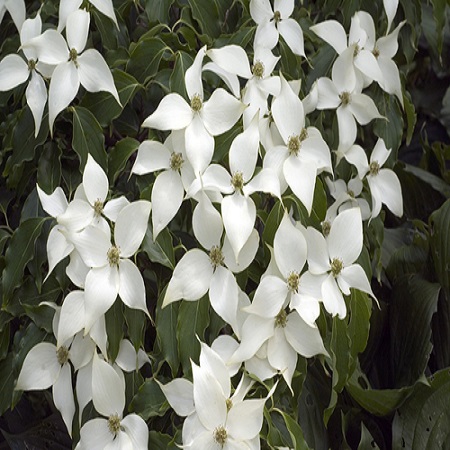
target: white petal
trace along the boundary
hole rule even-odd
[[[105,361],[100,359],[95,353],[94,355],[92,370],[92,396],[95,409],[101,414],[108,417],[113,414],[117,414],[121,418],[125,405],[125,386],[123,381],[112,366]]]
[[[62,344],[84,328],[85,320],[84,295],[84,291],[71,291],[65,298],[61,308],[57,339],[57,344],[59,348]]]
[[[148,426],[142,418],[136,414],[128,414],[121,422],[121,427],[123,427],[125,433],[131,441],[132,447],[130,447],[134,450],[148,450],[148,445],[149,431]]]
[[[181,299],[190,300],[198,300],[208,291],[213,270],[209,257],[202,251],[198,249],[192,249],[185,254],[178,263],[174,270],[172,277],[167,288],[163,303],[163,307],[173,302]]]
[[[388,33],[390,29],[398,7],[398,0],[383,0],[383,5],[387,16],[388,22],[387,31]]]
[[[299,293],[294,293],[291,298],[290,307],[291,309],[295,309],[304,321],[310,326],[315,326],[315,322],[320,314],[320,307],[318,299],[311,297],[307,295],[303,295]],[[302,283],[302,281],[299,282]]]
[[[317,101],[316,108],[320,110],[325,109],[335,109],[340,105],[341,101],[339,97],[339,92],[337,88],[331,79],[324,77],[322,77],[317,80],[316,84],[317,88]]]
[[[293,192],[301,201],[310,215],[311,212],[316,180],[317,168],[315,164],[305,159],[301,160],[295,156],[290,156],[285,162],[283,168],[283,172],[286,180]]]
[[[136,252],[141,244],[147,230],[149,217],[151,209],[151,203],[145,200],[138,200],[127,205],[120,211],[115,224],[114,234],[115,242],[119,249],[121,257],[130,257]]]
[[[291,272],[296,272],[300,274],[306,261],[307,251],[307,244],[305,238],[300,230],[297,229],[292,222],[287,212],[286,211],[274,237],[274,254],[277,265],[286,280]]]
[[[171,93],[164,97],[154,112],[148,117],[144,121],[142,125],[144,127],[153,128],[161,130],[178,130],[183,129],[189,125],[193,117],[193,113],[188,103],[179,94]]]
[[[74,49],[80,54],[85,48],[89,31],[90,19],[90,14],[86,11],[82,9],[78,9],[74,11],[68,16],[66,24],[66,36],[68,45],[70,49]]]
[[[29,72],[27,63],[18,55],[13,54],[9,54],[0,61],[0,91],[6,91],[10,90],[19,85],[23,83],[28,79],[30,74]]]
[[[225,229],[229,240],[234,252],[236,260],[237,262],[239,253],[247,241],[252,231],[256,217],[256,208],[252,198],[247,198],[238,193],[236,193],[223,199],[222,204],[222,216]]]
[[[108,264],[107,255],[109,249],[111,248],[110,237],[100,229],[92,226],[88,226],[81,232],[69,234],[70,239],[74,244],[86,265],[90,267],[102,267]]]
[[[250,67],[247,54],[243,48],[237,45],[228,45],[221,48],[214,49],[214,48],[209,49],[206,53],[211,59],[215,63],[227,71],[235,74],[241,77],[248,79],[252,77],[252,73]]]
[[[199,96],[202,101],[203,99],[203,88],[201,74],[202,76],[202,65],[204,57],[206,53],[206,45],[198,51],[193,63],[186,71],[185,76],[185,83],[186,89],[188,96],[191,100],[195,95]]]
[[[125,196],[120,196],[122,197],[115,198],[108,201],[104,206],[103,213],[107,218],[113,222],[117,220],[118,215],[122,209],[126,206],[130,204],[130,203]]]
[[[89,332],[89,335],[101,351],[104,357],[107,358],[107,336],[106,329],[105,316],[103,315],[94,323]]]
[[[203,426],[212,432],[216,427],[225,423],[227,413],[226,398],[219,383],[209,371],[192,363],[193,381],[194,388],[193,390],[194,402],[197,414]]]
[[[80,438],[81,450],[104,450],[107,445],[114,442],[114,435],[109,431],[108,422],[106,419],[100,418],[94,418],[84,424],[80,431]]]
[[[177,213],[182,203],[184,196],[184,188],[179,173],[173,170],[168,170],[159,174],[154,183],[152,191],[152,215],[153,239],[155,240],[160,232],[164,229]]]
[[[359,264],[354,264],[344,268],[341,272],[337,280],[341,287],[342,281],[350,288],[355,288],[369,294],[375,298],[365,272]]]
[[[397,175],[391,169],[381,169],[377,175],[375,176],[368,177],[369,185],[371,192],[372,198],[377,201],[375,202],[384,203],[392,213],[399,217],[403,216],[403,204],[401,186]],[[376,211],[373,211],[372,215],[376,218]]]
[[[131,172],[141,175],[164,169],[170,169],[170,164],[171,152],[166,146],[157,141],[150,140],[146,140],[139,145],[136,159]]]
[[[358,123],[362,125],[365,125],[375,118],[382,118],[375,104],[372,99],[368,96],[364,94],[354,94],[349,105],[348,106]]]
[[[246,184],[243,189],[244,196],[248,196],[255,192],[262,192],[273,195],[278,198],[281,198],[280,186],[280,182],[276,172],[270,168],[264,168],[247,184]]]
[[[29,48],[35,50],[38,56],[40,62],[51,65],[56,65],[69,61],[69,51],[64,37],[57,31],[53,29],[48,29],[38,36],[23,44],[22,48],[26,50]]]
[[[284,330],[284,329],[276,326],[274,335],[268,342],[267,351],[267,355],[270,365],[282,373],[284,378],[292,393],[291,383],[297,361],[297,354],[292,345],[287,341]]]
[[[192,225],[195,237],[205,249],[209,250],[214,246],[219,246],[223,231],[223,224],[221,215],[213,205],[207,195],[202,192],[201,191],[200,200],[194,210],[192,220]]]
[[[241,91],[239,80],[237,76],[233,73],[228,72],[213,62],[207,62],[203,67],[202,71],[210,71],[214,73],[220,77],[231,91],[235,97],[240,98],[240,89]]]
[[[80,83],[78,70],[72,61],[68,61],[60,64],[55,68],[50,82],[49,93],[49,124],[51,131],[55,119],[58,114],[70,104],[75,97],[78,91]]]
[[[355,66],[365,75],[370,79],[382,83],[383,79],[383,75],[377,62],[377,60],[371,51],[366,50],[362,49],[354,61]]]
[[[269,0],[252,0],[250,3],[250,13],[253,20],[258,24],[262,23],[263,21],[267,21],[271,19],[274,14]]]
[[[239,254],[239,260],[237,263],[235,258],[234,253],[229,240],[225,234],[224,243],[222,249],[222,253],[224,257],[224,263],[233,273],[237,273],[241,272],[247,268],[253,261],[256,255],[259,245],[259,235],[257,231],[253,228],[249,238],[242,248]]]
[[[398,35],[402,27],[405,25],[406,21],[404,20],[388,35],[384,36],[377,40],[376,45],[380,53],[383,58],[393,58],[398,50]]]
[[[384,164],[388,158],[391,152],[391,149],[388,150],[383,139],[379,138],[376,143],[374,148],[371,154],[370,161],[371,162],[372,162],[376,161],[379,165],[380,167],[384,165]]]
[[[257,28],[255,33],[254,44],[254,48],[260,47],[264,47],[269,49],[273,49],[277,45],[279,38],[279,34],[274,20],[267,20],[259,24]]]
[[[312,227],[308,227],[307,230],[306,237],[308,246],[307,247],[308,254],[307,256],[309,272],[316,275],[326,273],[329,269],[329,261],[327,243],[323,235],[318,231]]]
[[[104,171],[101,167],[89,153],[83,174],[83,183],[84,191],[89,202],[93,206],[98,199],[102,203],[105,201],[109,187],[108,179]]]
[[[351,264],[356,260],[362,251],[363,237],[362,222],[361,213],[359,208],[351,208],[351,209],[341,212],[333,222],[331,228],[328,238],[328,248],[330,259],[339,258],[343,262],[344,266]]]
[[[204,103],[203,108],[200,112],[205,127],[212,136],[217,136],[227,131],[237,122],[245,108],[244,104],[222,88],[219,88],[214,90],[209,100]]]
[[[121,430],[120,430],[112,442],[109,442],[104,448],[104,450],[134,450],[135,447],[134,447],[132,442],[128,435],[128,434]]]
[[[326,20],[328,21],[323,21],[309,28],[312,31],[322,39],[334,48],[338,54],[342,53],[347,47],[347,36],[345,30],[342,25],[338,22],[334,20]]]
[[[284,329],[286,337],[288,341],[296,351],[298,353],[303,356],[308,358],[318,354],[328,355],[327,351],[325,350],[321,336],[318,328],[311,327],[303,321],[296,311],[288,315],[286,327]]]
[[[335,279],[333,275],[330,273],[323,283],[322,286],[322,300],[326,310],[333,316],[338,315],[339,318],[342,319],[346,316],[346,305],[344,299]]]
[[[58,377],[61,367],[57,359],[56,348],[53,344],[46,342],[41,342],[33,347],[27,354],[23,363],[15,388],[17,390],[40,390],[45,389],[53,385]]]
[[[73,232],[81,231],[85,228],[91,223],[94,218],[94,211],[92,206],[87,202],[83,200],[78,199],[74,199],[67,207],[64,213],[60,214],[57,218],[59,224],[65,227],[68,231]]]
[[[127,372],[138,371],[138,355],[132,343],[127,339],[122,339],[120,343],[119,350],[115,362],[123,371]]]
[[[61,187],[57,187],[52,194],[48,195],[36,184],[38,194],[41,204],[43,208],[47,213],[53,217],[56,217],[65,212],[67,208],[68,204],[65,194]]]
[[[114,8],[112,0],[90,0],[90,4],[91,3],[102,13],[113,21],[118,28],[118,25],[114,10]]]
[[[189,415],[195,411],[193,396],[193,383],[184,378],[177,378],[164,385],[163,385],[156,380],[167,400],[176,413],[178,415],[184,417]]]
[[[39,133],[40,127],[45,106],[47,102],[47,89],[44,81],[42,77],[37,72],[33,70],[31,73],[31,79],[27,87],[26,91],[26,95],[27,103],[33,115],[35,123],[35,138]]]
[[[358,177],[363,178],[368,169],[369,166],[366,153],[362,147],[358,145],[352,145],[349,149],[344,151],[343,154],[344,158],[351,164],[352,164],[358,169]]]
[[[58,32],[62,32],[66,25],[67,19],[70,13],[78,9],[82,5],[82,0],[61,0],[60,2],[58,14],[59,18],[58,27]]]
[[[211,161],[214,150],[214,139],[205,127],[200,115],[195,115],[191,123],[187,126],[185,134],[186,144],[186,151],[187,157],[194,170],[195,175],[203,173]]]
[[[341,105],[336,111],[338,123],[339,135],[339,148],[348,148],[353,145],[356,139],[357,129],[356,123],[353,115],[350,109],[350,105]]]
[[[209,292],[209,297],[211,305],[218,315],[235,329],[238,329],[237,320],[238,292],[238,286],[235,278],[231,271],[221,266],[216,268],[211,280]]]
[[[289,19],[284,19],[278,23],[278,31],[294,54],[301,56],[305,56],[304,47],[304,42],[303,33],[301,28],[299,24],[292,18],[287,18]]]
[[[92,399],[92,359],[91,363],[86,366],[82,367],[77,373],[76,382],[76,391],[77,401],[79,408],[79,422],[81,422],[82,415],[85,407]]]
[[[387,93],[396,95],[400,102],[403,107],[403,98],[402,89],[398,67],[393,60],[382,57],[378,57],[378,63],[382,72],[383,77],[380,85],[383,89]]]
[[[149,314],[147,308],[144,282],[141,274],[136,265],[131,261],[127,259],[120,260],[119,269],[119,278],[120,280],[119,295],[122,300],[128,307],[141,310],[147,314]]]
[[[65,235],[61,231],[61,227],[57,225],[51,229],[47,241],[47,256],[49,264],[49,270],[46,278],[50,275],[56,265],[73,251],[74,247],[67,239]]]
[[[84,262],[81,256],[78,251],[74,249],[70,254],[70,261],[66,269],[66,273],[67,275],[74,285],[80,288],[84,288],[85,284],[85,280],[88,273],[90,269]]]
[[[100,268],[95,268],[91,269],[86,278],[85,287],[85,330],[89,331],[92,326],[102,315],[106,313],[113,304],[116,299],[119,289],[119,275],[116,267],[107,266]]]
[[[72,434],[72,424],[75,411],[75,403],[73,393],[71,368],[69,364],[64,364],[62,367],[58,378],[53,386],[53,399],[56,407],[60,412],[70,437]]]
[[[200,342],[201,346],[200,358],[199,362],[202,369],[205,369],[210,372],[219,383],[222,389],[225,398],[229,398],[231,394],[231,386],[230,377],[227,369],[225,364],[223,360],[213,349],[203,342]]]
[[[243,441],[251,439],[259,435],[263,422],[263,412],[266,399],[251,399],[236,403],[229,411],[227,419],[227,426],[230,436],[238,441]]]
[[[95,342],[91,339],[89,335],[83,336],[83,333],[79,332],[81,333],[76,334],[72,342],[70,349],[70,359],[76,372],[81,368],[89,364],[92,360],[93,356],[96,351],[96,346]]]
[[[210,191],[217,190],[223,193],[231,193],[235,191],[231,183],[231,177],[228,171],[222,165],[214,164],[210,164],[199,178],[194,181],[189,188],[187,194],[190,197],[194,197],[199,190]]]
[[[26,12],[25,6],[25,2],[20,0],[5,0],[4,5],[9,12],[19,32],[25,20]]]
[[[353,63],[354,59],[354,45],[344,50],[338,57],[334,63],[332,69],[332,79],[336,87],[339,92],[352,92],[355,90],[356,82],[356,75],[354,65]]]
[[[230,377],[236,375],[239,370],[241,365],[240,363],[234,364],[227,364],[233,354],[237,349],[239,345],[237,341],[231,336],[227,335],[220,335],[212,342],[211,349],[218,354],[225,363]]]
[[[272,105],[272,114],[278,129],[286,144],[291,136],[298,136],[302,130],[304,123],[304,116],[303,105],[298,96],[294,93],[286,80],[281,76],[281,88],[280,95],[273,100]],[[290,111],[290,113],[286,115],[286,111]]]
[[[274,319],[283,307],[288,293],[288,287],[286,281],[274,276],[265,276],[258,286],[255,293],[252,304],[244,309],[248,313],[254,314],[267,319],[272,319],[275,324]]]
[[[283,21],[287,19],[293,12],[294,8],[294,0],[274,0],[274,11],[279,11],[282,19]]]

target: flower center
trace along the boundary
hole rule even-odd
[[[376,59],[377,58],[380,56],[380,52],[378,48],[376,47],[375,47],[372,52]]]
[[[337,258],[333,258],[330,265],[332,274],[336,278],[341,272],[343,268],[343,263],[341,259]]]
[[[253,66],[252,68],[252,72],[255,77],[259,78],[263,78],[265,69],[264,65],[261,61],[257,60]]]
[[[231,181],[232,186],[234,187],[235,191],[240,191],[243,189],[244,183],[243,175],[241,171],[236,171],[233,175]]]
[[[287,280],[288,289],[292,292],[298,292],[299,282],[299,280],[300,276],[298,272],[293,271],[289,273]]]
[[[101,215],[103,211],[103,206],[104,208],[103,202],[99,199],[98,199],[94,202],[93,209],[94,207],[94,212],[96,216],[101,216]]]
[[[170,168],[175,171],[179,171],[181,168],[184,162],[184,160],[181,153],[172,153],[170,160]]]
[[[210,251],[209,254],[210,261],[213,267],[216,268],[224,263],[224,257],[221,249],[217,246],[213,246]]]
[[[287,315],[285,310],[283,309],[281,309],[277,316],[275,318],[275,327],[284,328],[286,327],[287,323]]]
[[[36,61],[32,59],[28,60],[28,70],[31,71],[35,69],[36,65]]]
[[[372,161],[370,165],[370,173],[373,177],[374,176],[378,175],[380,168],[380,166],[378,162],[376,161]]]
[[[277,23],[281,21],[281,13],[279,11],[275,11],[274,13],[273,20]]]
[[[355,44],[355,46],[353,54],[354,57],[357,57],[360,51],[360,48],[358,44]]]
[[[289,137],[287,146],[290,155],[298,155],[301,145],[301,141],[300,136],[296,135]]]
[[[308,132],[306,128],[303,128],[301,132],[299,137],[300,141],[301,142],[302,142],[306,139],[308,138]]]
[[[233,405],[233,403],[231,399],[226,399],[226,405],[227,411],[228,413],[231,409]]]
[[[324,236],[328,236],[330,232],[331,228],[331,225],[329,221],[324,221],[321,223],[322,231],[322,232]]]
[[[191,109],[195,112],[199,112],[202,108],[203,104],[199,94],[194,94],[194,95],[191,100]]]
[[[61,366],[67,363],[69,358],[69,351],[67,347],[65,346],[60,346],[56,351],[57,358],[58,362]]]
[[[118,415],[119,414],[114,414],[108,417],[108,428],[112,435],[116,436],[120,430],[120,419]]]
[[[342,105],[347,105],[349,104],[351,100],[351,96],[349,92],[343,91],[339,96],[339,97],[341,101]]]
[[[213,437],[214,441],[222,447],[224,446],[227,440],[227,433],[226,429],[222,426],[216,427],[213,433]]]
[[[348,188],[347,193],[350,197],[354,199],[355,197],[354,191],[350,189],[349,190]]]
[[[111,267],[120,265],[119,264],[120,258],[120,251],[118,247],[114,246],[113,246],[108,250],[107,254],[107,258],[109,263]]]

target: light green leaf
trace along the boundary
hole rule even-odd
[[[281,414],[284,420],[292,442],[292,448],[299,450],[309,450],[310,447],[307,444],[304,438],[302,429],[301,428],[297,421],[296,421],[288,414],[278,409],[274,409]]]
[[[161,264],[172,269],[173,270],[175,266],[175,258],[173,246],[172,237],[167,228],[160,232],[155,242],[153,238],[151,227],[148,227],[142,244],[142,248],[152,262]]]

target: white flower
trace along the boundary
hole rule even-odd
[[[20,31],[23,23],[24,23],[26,14],[25,4],[24,0],[0,0],[0,24],[6,11],[8,11],[12,18],[17,29]]]
[[[300,56],[305,56],[304,49],[303,33],[301,28],[297,22],[290,17],[294,9],[294,0],[274,0],[274,6],[273,10],[269,0],[250,0],[250,12],[253,19],[258,25],[255,36],[255,47],[262,46],[272,49],[277,45],[279,38],[279,34],[283,37],[286,43],[293,53]]]
[[[27,102],[33,115],[35,126],[35,137],[38,135],[40,128],[44,108],[47,101],[47,89],[41,73],[45,68],[41,62],[37,61],[37,56],[35,51],[31,48],[23,48],[26,61],[20,56],[13,54],[7,55],[0,63],[0,91],[6,91],[18,86],[28,80],[30,80],[25,93]],[[42,26],[41,18],[39,12],[34,19],[26,19],[20,30],[20,37],[22,46],[31,39],[40,35]],[[14,4],[20,5],[20,1],[14,0]],[[12,4],[13,0],[6,3]]]
[[[79,89],[80,84],[89,92],[107,91],[111,93],[119,104],[121,104],[113,78],[108,66],[100,53],[94,49],[85,50],[89,31],[90,17],[89,13],[84,10],[76,10],[68,16],[66,30],[67,42],[58,31],[51,29],[47,30],[41,35],[27,42],[22,48],[34,48],[40,61],[52,65],[56,66],[51,78],[49,90],[49,124],[51,132],[55,118],[62,110],[68,106],[75,97]]]

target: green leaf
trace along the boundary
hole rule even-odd
[[[174,0],[153,0],[150,2],[146,2],[145,10],[150,23],[156,21],[162,23],[169,23],[169,10],[171,6],[174,2]]]
[[[450,185],[440,178],[428,171],[424,170],[419,167],[411,165],[404,163],[404,169],[405,171],[412,174],[419,179],[423,181],[447,198],[450,198]]]
[[[393,430],[393,443],[392,447],[394,450],[401,449],[421,450],[422,449],[445,449],[449,448],[450,442],[450,412],[449,408],[450,400],[450,373],[448,367],[429,378],[430,386],[422,385],[418,387],[414,394],[401,406],[394,419],[392,428]]]
[[[432,347],[431,340],[431,318],[436,311],[440,287],[438,284],[428,282],[417,275],[400,277],[393,287],[390,316],[391,320],[391,361],[396,387],[408,386],[417,380],[425,371],[430,355]]]
[[[374,440],[371,434],[364,424],[365,423],[361,423],[361,438],[358,446],[358,450],[365,450],[371,448],[380,450],[378,446]]]
[[[296,421],[288,414],[280,410],[274,409],[281,414],[284,420],[291,439],[293,448],[297,450],[309,450],[310,447],[307,444],[304,438],[302,429],[301,428],[297,421]]]
[[[108,156],[108,169],[109,181],[111,185],[115,182],[117,178],[123,171],[129,158],[138,148],[140,144],[138,140],[128,137],[126,137],[120,141],[109,151]]]
[[[171,50],[161,38],[152,37],[151,38],[143,39],[133,46],[130,55],[127,65],[127,72],[131,73],[139,82],[146,84],[149,78],[153,77],[158,73],[161,60],[166,53],[172,54]]]
[[[80,160],[80,165],[83,169],[87,161],[88,154],[91,154],[97,163],[106,171],[107,165],[107,157],[104,146],[104,137],[103,130],[93,114],[87,109],[79,106],[75,106],[70,108],[73,113],[73,137],[72,144],[73,148],[78,155]]]
[[[13,360],[14,356],[13,353],[9,353],[6,358],[0,361],[0,380],[3,380],[0,384],[0,417],[7,410],[11,407],[12,398],[12,394],[14,391],[15,377],[13,369]]]
[[[398,102],[394,96],[384,95],[382,98],[379,94],[374,100],[379,109],[380,114],[385,117],[381,119],[376,119],[373,128],[375,134],[384,140],[387,149],[392,149],[394,155],[397,155],[397,151],[401,143],[403,135],[403,125],[404,127],[403,117]]]
[[[84,107],[90,111],[96,118],[102,127],[106,127],[110,125],[113,119],[115,119],[121,115],[123,108],[119,105],[115,99],[110,93],[106,92],[91,93],[87,92],[81,101],[80,106]],[[119,69],[114,69],[112,72],[116,88],[123,107],[124,107],[131,101],[138,90],[142,87],[136,79],[131,75]]]
[[[108,353],[110,358],[113,363],[118,355],[121,339],[122,341],[124,334],[123,326],[124,328],[123,303],[118,297],[111,308],[105,313],[106,330],[108,338]]]
[[[175,92],[181,95],[186,99],[188,98],[185,85],[185,73],[187,69],[192,65],[193,61],[192,56],[187,53],[183,51],[177,51],[176,55],[174,67],[172,73],[170,77],[170,88],[171,92]]]
[[[179,446],[176,445],[173,438],[170,436],[150,429],[149,436],[149,447],[153,450],[178,450]]]
[[[142,346],[143,341],[144,327],[146,323],[146,317],[144,312],[139,310],[130,308],[126,306],[124,308],[124,318],[127,324],[128,331],[128,335],[130,339],[133,344],[136,351]]]
[[[413,134],[417,120],[417,116],[413,102],[410,99],[409,95],[404,95],[403,97],[404,105],[404,109],[406,113],[407,119],[406,143],[407,147],[410,145]]]
[[[155,242],[153,239],[151,227],[148,227],[142,244],[142,248],[146,253],[152,262],[161,264],[172,269],[173,270],[175,266],[175,257],[173,247],[172,237],[167,228],[160,232]]]
[[[14,232],[11,239],[5,254],[6,265],[2,277],[3,299],[3,307],[8,310],[10,300],[15,289],[21,284],[24,271],[27,264],[34,256],[36,241],[40,234],[44,223],[46,219],[40,218],[34,218],[23,221]]]
[[[273,208],[272,208],[266,221],[263,233],[263,241],[267,244],[273,246],[273,242],[275,234],[284,215],[284,207],[279,200],[277,201]]]
[[[450,272],[449,268],[450,254],[450,237],[449,233],[450,227],[450,199],[443,204],[441,208],[433,213],[430,217],[430,222],[431,232],[430,241],[435,270],[440,284],[441,284],[448,294],[450,294]]]
[[[204,332],[209,323],[209,298],[206,296],[197,301],[182,301],[178,312],[177,335],[179,354],[184,373],[188,375],[191,371],[191,359],[198,362],[198,357],[200,353],[200,344],[198,339],[203,340],[204,336]]]
[[[194,19],[198,22],[201,32],[214,38],[219,36],[221,32],[221,28],[223,24],[221,19],[225,16],[220,15],[221,9],[220,0],[188,0]],[[231,0],[225,0],[222,2],[231,5]]]
[[[129,409],[140,415],[145,421],[152,417],[164,415],[169,408],[169,405],[157,382],[152,378],[146,380],[139,389],[139,390],[131,402]]]
[[[39,159],[37,171],[37,180],[40,188],[42,188],[46,193],[50,194],[60,185],[61,177],[61,150],[55,142],[49,142],[44,145],[43,150]]]

